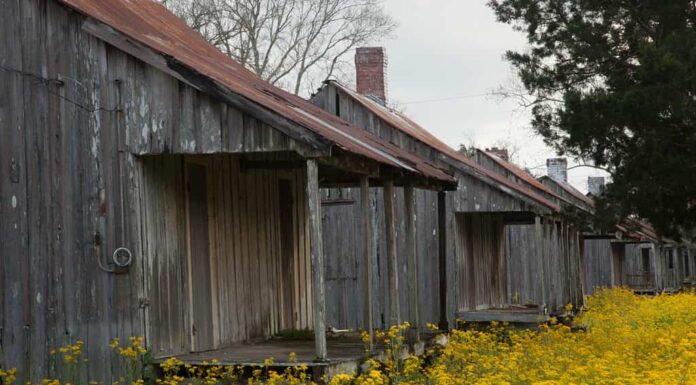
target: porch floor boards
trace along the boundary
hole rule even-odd
[[[505,308],[497,308],[466,311],[460,311],[457,313],[457,317],[462,320],[468,322],[502,322],[528,324],[533,324],[541,322],[545,322],[549,320],[549,316],[539,313],[538,309],[534,308],[518,307],[507,307]]]
[[[176,356],[185,363],[193,365],[202,365],[204,361],[209,363],[214,359],[218,360],[220,365],[250,366],[257,365],[263,365],[266,359],[273,358],[273,367],[296,366],[302,364],[309,366],[325,366],[354,361],[358,362],[363,360],[366,356],[364,343],[356,341],[337,341],[327,340],[328,351],[327,362],[315,362],[315,346],[313,340],[275,340],[249,344],[238,344],[210,351],[190,353]],[[290,353],[295,353],[296,362],[290,362],[289,357]]]

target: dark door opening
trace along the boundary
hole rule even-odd
[[[208,211],[207,171],[205,165],[194,163],[186,163],[187,215],[188,250],[189,280],[190,285],[189,294],[189,306],[191,325],[191,333],[192,351],[202,351],[214,349],[211,274]]]

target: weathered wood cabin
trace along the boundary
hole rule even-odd
[[[85,341],[89,363],[86,375],[90,380],[111,381],[114,365],[108,344],[115,337],[143,336],[155,359],[175,355],[194,363],[213,356],[225,363],[260,363],[269,356],[296,351],[300,363],[335,363],[352,355],[363,358],[364,347],[326,344],[325,270],[323,264],[320,187],[341,186],[407,186],[442,191],[456,187],[456,180],[429,162],[263,81],[213,47],[158,3],[148,0],[2,0],[0,18],[0,348],[0,368],[18,367],[20,383],[48,378],[55,374],[48,351],[80,338]],[[314,342],[277,345],[258,343],[283,329],[314,330]],[[360,219],[369,225],[375,215],[366,204]],[[404,235],[413,242],[415,228]],[[412,201],[403,208],[413,210]]]
[[[531,189],[481,165],[445,144],[407,117],[385,106],[386,91],[384,77],[386,58],[382,48],[360,48],[356,55],[358,93],[334,81],[328,81],[311,99],[316,105],[410,152],[427,159],[431,164],[452,171],[458,179],[458,190],[445,193],[416,189],[416,224],[408,225],[413,218],[398,216],[395,224],[378,223],[375,245],[377,262],[373,269],[373,288],[378,297],[373,304],[374,326],[379,327],[403,320],[420,325],[435,323],[446,329],[455,318],[474,319],[483,321],[524,320],[535,322],[540,314],[560,309],[569,302],[579,305],[582,301],[581,275],[574,269],[554,270],[548,262],[556,244],[566,244],[557,239],[574,239],[575,233],[564,228],[562,235],[553,217],[561,208],[558,204]],[[325,248],[328,272],[327,295],[341,305],[327,314],[328,323],[338,328],[365,328],[364,320],[351,315],[364,306],[359,295],[361,285],[354,272],[361,270],[360,250],[341,240],[347,232],[358,235],[360,205],[357,192],[349,189],[326,189],[323,194]],[[508,277],[521,274],[510,268],[506,253],[524,243],[535,243],[542,252],[532,255],[524,262],[528,275],[519,302],[509,296]],[[403,272],[412,270],[403,251],[410,241],[401,234],[410,226],[416,226],[417,302],[410,301],[396,288],[402,281],[410,282]],[[370,203],[378,212],[389,211],[396,195],[396,208],[404,203],[402,188],[385,195],[380,190],[372,190]],[[509,226],[529,226],[537,231],[511,245],[504,235]],[[559,301],[551,302],[553,287],[545,285],[544,276],[567,284],[568,291],[559,292]],[[579,254],[575,246],[566,246],[568,262],[579,266]],[[390,239],[384,232],[396,226],[398,239]]]

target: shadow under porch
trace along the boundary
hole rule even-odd
[[[467,322],[504,322],[524,324],[533,324],[547,321],[550,315],[563,313],[566,304],[571,303],[576,309],[582,304],[583,280],[583,270],[578,233],[569,225],[551,218],[542,217],[530,212],[500,212],[470,213],[457,213],[457,253],[459,280],[459,304],[458,319]]]

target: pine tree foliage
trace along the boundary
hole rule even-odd
[[[529,47],[523,52],[507,52],[506,57],[515,68],[524,87],[531,97],[532,125],[545,141],[559,152],[591,163],[610,172],[613,180],[598,203],[601,214],[615,218],[636,215],[649,220],[662,234],[676,238],[691,233],[696,226],[696,21],[696,1],[682,0],[491,0],[489,4],[500,22],[509,24],[526,35]]]

